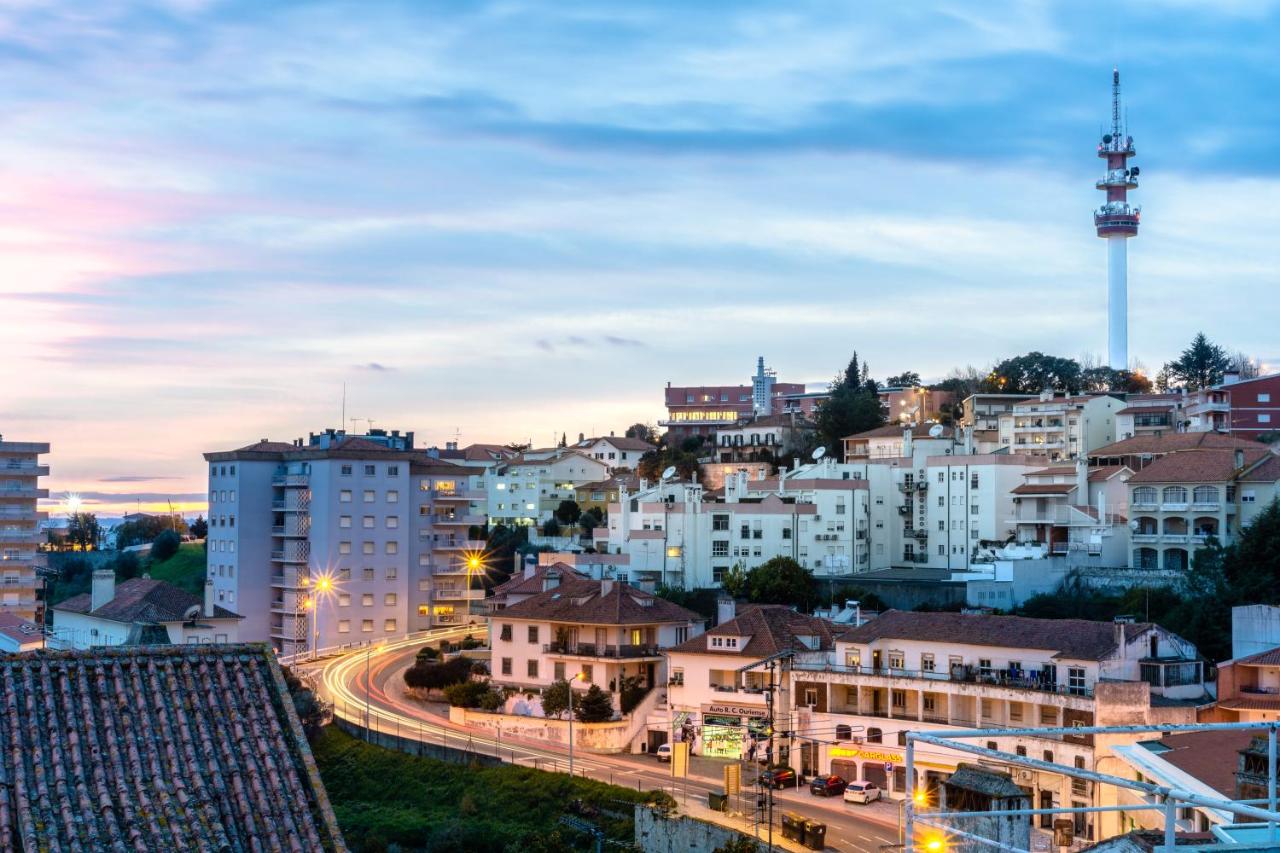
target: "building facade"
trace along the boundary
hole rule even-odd
[[[731,426],[754,417],[768,415],[774,411],[775,399],[805,394],[804,383],[777,383],[775,372],[765,367],[763,357],[759,357],[751,385],[679,386],[673,387],[669,382],[664,392],[664,404],[667,411],[666,418],[659,421],[659,426],[666,427],[671,441],[678,445],[681,440],[694,436],[713,437],[718,429]]]
[[[44,585],[43,581],[44,557],[38,552],[45,538],[41,531],[41,525],[48,517],[48,513],[37,509],[39,499],[48,497],[48,489],[40,486],[40,477],[49,475],[49,467],[40,461],[40,456],[49,452],[50,444],[38,442],[4,441],[0,436],[0,611],[39,624],[44,622]]]
[[[1116,441],[1115,414],[1126,406],[1119,398],[1107,395],[1070,396],[1059,397],[1046,390],[1038,397],[1012,404],[1011,411],[998,417],[999,444],[1016,453],[1044,456],[1051,461],[1070,460],[1088,454],[1093,450]]]
[[[494,467],[489,476],[487,499],[487,514],[492,524],[504,524],[508,526],[538,526],[549,520],[562,501],[575,500],[579,486],[601,481],[608,477],[612,467],[607,460],[597,459],[575,449],[553,448],[527,451]]]
[[[101,646],[146,645],[168,644],[175,645],[222,644],[238,642],[239,615],[216,604],[212,580],[207,580],[203,599],[166,582],[149,578],[133,578],[117,584],[110,569],[93,572],[91,592],[71,597],[52,607],[53,620],[49,643],[52,648],[84,650]]]

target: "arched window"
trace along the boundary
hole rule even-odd
[[[1133,504],[1155,504],[1157,501],[1157,490],[1153,487],[1139,487],[1134,490],[1133,495]]]
[[[1195,487],[1193,494],[1195,503],[1216,503],[1219,499],[1219,493],[1217,488],[1213,486],[1202,485]]]
[[[1187,491],[1185,487],[1179,486],[1166,486],[1163,490],[1162,500],[1166,503],[1187,503]]]
[[[867,733],[866,738],[868,743],[882,743],[882,729],[872,727],[867,729]]]
[[[852,731],[850,726],[845,724],[837,724],[835,731],[836,740],[852,740]]]

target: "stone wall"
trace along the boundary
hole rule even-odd
[[[643,805],[635,805],[635,845],[645,853],[709,853],[735,839],[748,837],[732,829],[682,815],[665,815],[659,811]]]
[[[456,724],[484,729],[502,737],[542,741],[568,746],[569,721],[527,716],[491,713],[470,709],[450,707],[450,721]],[[587,753],[617,753],[629,751],[634,737],[630,718],[606,723],[573,723],[573,744],[575,749]]]

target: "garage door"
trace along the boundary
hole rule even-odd
[[[847,781],[852,781],[858,779],[857,763],[853,761],[837,760],[832,760],[831,765],[831,773],[838,775]]]
[[[886,772],[882,763],[871,761],[864,761],[863,768],[864,779],[873,783],[883,791],[887,791],[888,787],[887,785]]]

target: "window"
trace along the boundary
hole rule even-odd
[[[890,669],[903,669],[905,665],[905,656],[903,652],[899,651],[889,651],[888,656],[888,665]]]
[[[338,570],[337,581],[349,581],[351,576],[351,571],[349,567],[345,567]]]
[[[374,465],[364,465],[364,476],[376,476],[376,470]]]
[[[1015,722],[1021,722],[1023,718],[1022,709],[1022,703],[1016,702],[1010,702],[1008,706],[1008,716],[1010,721]]]
[[[1185,487],[1179,486],[1167,486],[1163,489],[1162,498],[1163,502],[1168,503],[1185,503],[1187,500],[1187,491]]]
[[[362,554],[368,555],[372,555],[374,552],[374,543],[370,541],[363,541],[362,544]]]
[[[350,620],[344,620],[339,620],[338,625],[337,631],[344,634],[350,632]]]
[[[344,593],[339,593],[337,598],[338,600],[338,606],[343,607],[350,606],[351,598],[350,594]]]
[[[979,515],[979,506],[976,504],[970,504],[970,515]]]
[[[561,661],[556,661],[553,666],[553,678],[556,680],[565,680],[565,663]]]
[[[500,631],[500,640],[508,642],[512,640],[512,624],[502,624]]]
[[[1241,489],[1240,498],[1241,503],[1252,503],[1256,502],[1256,492],[1251,489]]]
[[[374,620],[369,619],[362,620],[361,630],[366,633],[373,632],[374,628]]]
[[[508,657],[503,657],[501,660],[501,674],[509,677],[512,673],[512,658]]]
[[[721,540],[712,542],[712,557],[725,557],[729,556],[729,545],[728,541]]]
[[[393,566],[386,569],[386,580],[396,580],[398,571],[397,568]]]
[[[376,494],[374,490],[363,490],[363,502],[367,503],[371,503],[375,501]]]
[[[922,697],[922,709],[925,714],[935,714],[937,709],[936,700],[936,696],[933,694],[924,693]]]
[[[882,743],[882,730],[879,728],[872,727],[867,729],[866,739],[868,743]]]
[[[935,659],[933,654],[921,654],[921,670],[927,672],[935,672]]]
[[[1026,747],[1020,745],[1015,747],[1015,754],[1022,757],[1026,757],[1027,753]]]
[[[348,477],[352,475],[353,470],[353,466],[348,464],[341,465],[341,476]]]
[[[340,490],[339,497],[340,502],[344,503],[348,503],[352,501],[352,490]]]
[[[896,709],[900,709],[905,710],[906,706],[906,691],[895,689],[891,691],[891,700],[892,706]]]
[[[1140,487],[1133,490],[1133,504],[1155,504],[1157,501],[1157,490],[1153,487]]]
[[[339,542],[339,555],[345,555],[350,554],[351,552],[352,543],[348,541]]]
[[[1040,706],[1039,720],[1041,725],[1056,727],[1057,723],[1057,712],[1055,708],[1046,706]]]
[[[1268,393],[1259,393],[1257,396],[1257,402],[1262,403],[1267,403],[1271,402],[1271,395]]]
[[[387,475],[393,477],[398,475],[398,465],[390,465],[387,469]]]
[[[1258,423],[1271,423],[1271,415],[1268,413],[1260,413],[1257,417]]]
[[[385,523],[386,528],[391,529],[398,529],[398,523],[399,517],[394,515],[386,516]]]
[[[582,676],[582,680],[589,684],[594,682],[594,668],[592,664],[583,664],[581,668]]]
[[[340,516],[339,524],[340,528],[350,528],[352,525],[352,517],[348,515]]]
[[[393,618],[384,620],[384,632],[395,632],[397,629],[397,620]]]
[[[848,741],[852,739],[852,730],[850,726],[846,724],[837,724],[835,731],[835,739],[839,741],[840,740]]]
[[[1086,692],[1085,677],[1085,669],[1080,667],[1068,667],[1068,692],[1077,695],[1081,695]]]
[[[370,515],[366,515],[362,517],[362,527],[365,529],[372,529],[375,525],[375,517]]]
[[[367,581],[371,581],[375,580],[375,573],[373,567],[366,567],[362,569],[362,580]]]
[[[397,597],[396,593],[386,593],[384,596],[384,606],[392,606],[396,605],[397,601]]]
[[[527,675],[531,678],[538,678],[538,669],[539,661],[536,659],[531,659],[527,661]]]
[[[1054,762],[1054,753],[1050,750],[1043,750],[1043,759],[1045,762],[1052,763]]]
[[[538,643],[539,635],[539,631],[538,626],[529,626],[527,635],[529,644],[534,644]]]
[[[373,606],[374,598],[373,594],[369,593],[364,593],[366,594],[362,594],[361,599],[362,606],[368,607]]]
[[[385,542],[385,554],[392,555],[398,554],[398,542],[394,540]]]
[[[386,503],[398,503],[398,498],[399,494],[398,490],[388,490],[386,493]]]

